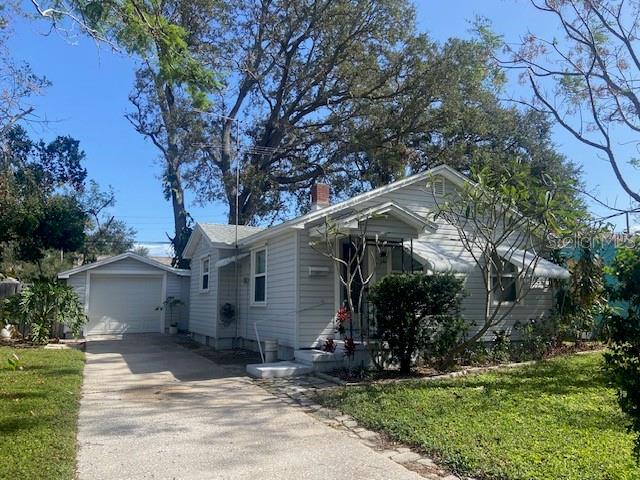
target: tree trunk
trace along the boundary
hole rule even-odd
[[[169,161],[167,169],[167,182],[169,183],[174,217],[174,236],[171,241],[174,249],[174,258],[173,265],[179,268],[188,268],[189,262],[182,256],[192,230],[188,226],[188,215],[185,206],[184,197],[184,193],[179,173]]]

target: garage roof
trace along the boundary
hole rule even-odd
[[[135,254],[131,252],[127,252],[122,254],[106,258],[102,260],[68,270],[58,274],[58,278],[63,279],[67,279],[72,275],[100,267],[125,259],[133,259],[159,269],[173,273],[180,276],[190,276],[190,270],[174,268],[152,259]]]

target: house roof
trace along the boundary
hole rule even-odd
[[[425,171],[405,178],[353,197],[342,202],[320,209],[314,211],[253,234],[242,239],[239,243],[240,246],[245,246],[257,241],[262,241],[282,233],[290,229],[303,228],[309,223],[316,221],[328,215],[332,215],[357,206],[362,203],[388,193],[418,182],[425,181],[436,175],[440,175],[446,178],[456,185],[462,185],[466,183],[474,184],[471,180],[447,165],[441,165]]]
[[[202,229],[212,243],[221,243],[231,245],[235,245],[235,236],[236,226],[228,224],[221,224],[199,223]],[[237,226],[238,232],[238,239],[242,239],[261,231],[265,228],[251,226],[239,225]]]
[[[140,262],[180,276],[190,276],[190,270],[180,269],[174,268],[157,261],[150,258],[141,256],[131,252],[127,252],[122,254],[110,257],[85,265],[84,265],[59,273],[57,278],[66,279],[72,275],[107,265],[128,258],[136,260]]]
[[[197,223],[186,245],[182,256],[187,259],[191,258],[197,245],[201,238],[205,238],[211,246],[226,247],[231,247],[235,246],[236,238],[236,226],[228,224]],[[251,226],[239,225],[237,227],[238,240],[241,240],[264,230],[264,228]]]

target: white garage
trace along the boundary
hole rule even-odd
[[[84,304],[89,320],[84,329],[84,336],[111,334],[142,333],[164,333],[171,323],[177,323],[180,330],[188,330],[188,322],[189,270],[176,269],[154,260],[131,253],[126,253],[60,273],[58,277],[72,286]],[[169,297],[180,299],[182,304],[170,309],[162,308],[162,303]]]

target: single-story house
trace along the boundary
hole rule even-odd
[[[234,347],[256,348],[259,341],[274,340],[278,341],[278,358],[282,360],[301,358],[335,334],[334,314],[346,298],[335,262],[312,245],[321,235],[326,219],[355,232],[365,220],[368,235],[385,244],[384,248],[371,248],[365,270],[373,275],[372,283],[391,272],[423,270],[427,272],[450,271],[464,276],[467,294],[463,302],[463,316],[472,324],[483,317],[484,293],[481,271],[463,247],[456,229],[441,218],[435,219],[436,198],[461,187],[468,179],[448,166],[438,166],[428,171],[414,175],[332,205],[328,185],[318,184],[312,188],[312,210],[308,213],[270,228],[197,223],[185,249],[183,256],[191,261],[190,271],[178,270],[132,254],[126,254],[71,270],[60,275],[73,285],[85,302],[90,319],[86,334],[107,333],[126,327],[126,331],[165,330],[168,321],[164,313],[151,309],[169,294],[182,298],[189,306],[180,315],[181,328],[190,332],[196,340],[220,349]],[[519,321],[524,322],[547,315],[553,305],[554,293],[549,278],[567,278],[568,271],[541,258],[534,269],[538,280],[522,302],[517,301],[502,328],[508,329]],[[336,255],[347,255],[346,237],[336,249]],[[358,322],[364,326],[368,310],[365,306]],[[513,251],[505,252],[505,257],[514,255]]]
[[[83,328],[84,336],[107,334],[142,333],[164,333],[171,323],[177,323],[180,329],[188,330],[188,323],[190,283],[190,270],[177,269],[155,260],[128,252],[59,273],[58,277],[74,288],[84,306],[90,320]],[[163,304],[168,297],[179,299],[180,303],[167,309]]]
[[[183,254],[191,261],[189,329],[198,340],[218,348],[226,348],[236,345],[251,347],[258,340],[278,340],[278,358],[285,360],[294,359],[306,349],[318,348],[328,336],[334,336],[334,315],[346,298],[334,261],[312,246],[327,218],[358,231],[358,222],[367,219],[367,234],[402,248],[373,249],[366,268],[375,275],[372,282],[389,273],[419,269],[426,271],[451,271],[465,276],[467,295],[463,302],[463,314],[470,322],[483,317],[484,299],[481,271],[461,245],[456,228],[441,219],[434,219],[435,195],[445,195],[470,180],[447,166],[439,166],[333,205],[329,201],[329,187],[316,184],[312,190],[312,209],[309,213],[266,229],[242,226],[236,231],[234,225],[197,224]],[[527,295],[524,301],[514,306],[503,328],[509,328],[518,321],[524,322],[547,315],[552,306],[554,296],[549,278],[567,278],[568,271],[541,258],[535,267],[541,278]]]

